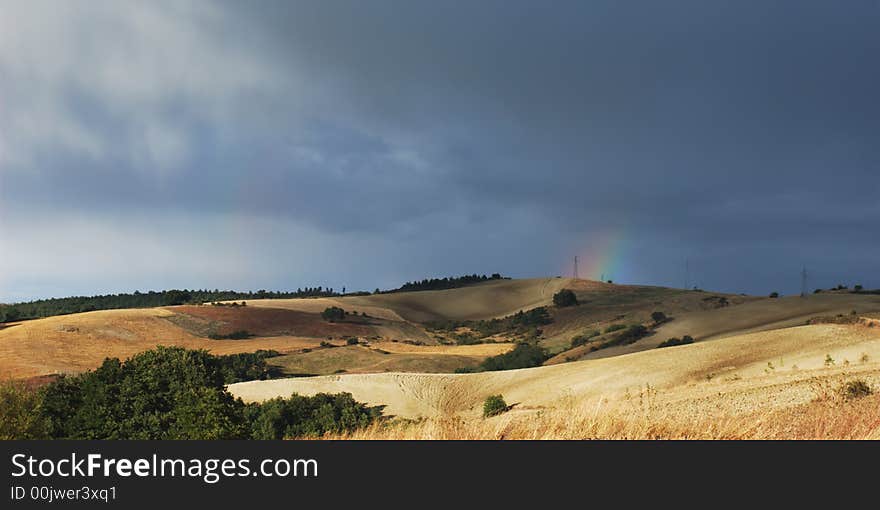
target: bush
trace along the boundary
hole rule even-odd
[[[492,395],[485,399],[483,407],[483,415],[485,419],[505,412],[509,408],[501,395]]]
[[[613,324],[609,326],[604,330],[605,334],[621,330],[626,328],[627,326],[623,324]]]
[[[359,343],[359,341],[357,337],[348,337],[346,340],[346,344],[349,345],[358,345]]]
[[[310,398],[294,394],[288,399],[276,398],[260,404],[248,404],[244,414],[250,426],[250,438],[264,440],[303,437],[317,437],[330,433],[348,432],[368,425],[381,416],[381,407],[369,407],[354,400],[350,393],[331,394],[321,393]]]
[[[497,318],[489,320],[471,321],[457,321],[453,320],[435,321],[425,323],[426,328],[430,331],[436,331],[453,332],[459,328],[465,327],[471,329],[471,335],[475,336],[477,340],[502,333],[515,335],[536,337],[540,335],[538,326],[550,324],[552,321],[545,307],[539,307],[526,311],[521,311],[503,318]],[[468,338],[456,338],[457,343],[481,343]]]
[[[617,331],[625,327],[625,330],[598,345],[591,346],[591,352],[614,346],[625,345],[631,344],[648,335],[649,331],[644,325],[636,324],[635,325],[616,327],[611,331]]]
[[[873,392],[872,388],[864,380],[858,379],[846,383],[843,388],[845,399],[855,399],[864,397],[872,394]]]
[[[578,304],[577,298],[575,294],[572,290],[567,289],[563,289],[553,295],[553,302],[556,306],[561,307],[565,307],[574,306]]]
[[[543,348],[532,344],[520,343],[512,350],[503,354],[487,358],[480,364],[480,368],[485,371],[492,371],[507,370],[540,366],[547,358],[547,354]]]
[[[665,313],[660,311],[656,311],[651,314],[651,317],[655,324],[661,324],[669,320]]]
[[[209,338],[214,340],[229,339],[237,340],[246,339],[250,338],[252,335],[248,331],[244,330],[238,330],[228,334],[223,334],[213,333],[209,335]]]
[[[572,348],[580,346],[585,344],[591,339],[596,336],[600,335],[600,331],[592,330],[576,336],[571,339],[571,346]]]
[[[30,389],[19,383],[7,382],[0,385],[0,440],[46,439],[48,435],[48,424],[45,419],[40,413],[40,408],[42,400],[40,391]]]
[[[773,292],[768,296],[771,298],[779,298],[779,293],[777,292]]]
[[[321,314],[321,317],[325,320],[329,322],[335,322],[344,320],[346,314],[344,309],[337,307],[334,306],[326,308]]]
[[[644,325],[638,324],[630,326],[624,331],[617,336],[617,343],[623,345],[633,343],[647,335],[648,331]]]
[[[660,343],[656,348],[661,348],[694,343],[694,339],[688,335],[686,335],[681,338],[674,337]]]

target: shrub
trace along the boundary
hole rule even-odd
[[[454,336],[455,343],[459,345],[472,345],[484,343],[483,339],[476,336],[470,332],[464,332],[466,333],[456,334]]]
[[[690,344],[694,342],[694,340],[690,335],[686,335],[681,338],[674,337],[660,343],[656,348],[661,348],[674,346]]]
[[[661,324],[669,320],[665,313],[660,311],[656,311],[651,314],[651,317],[655,324]]]
[[[348,337],[346,340],[346,344],[349,345],[358,345],[359,343],[359,341],[357,337]]]
[[[526,311],[521,311],[503,318],[475,321],[458,321],[454,320],[434,321],[424,324],[429,331],[438,331],[453,332],[459,328],[466,327],[471,330],[471,334],[480,339],[503,333],[524,336],[535,337],[541,335],[536,326],[550,324],[552,321],[545,307],[539,307]],[[463,342],[478,343],[465,338],[457,338],[458,344]]]
[[[604,330],[605,334],[621,330],[626,328],[627,326],[623,324],[613,324],[609,326]]]
[[[533,344],[520,343],[512,350],[503,354],[486,358],[480,365],[481,370],[492,371],[507,370],[540,366],[547,358],[546,351],[542,348]]]
[[[333,322],[340,321],[344,320],[345,316],[345,310],[339,307],[333,306],[327,308],[321,313],[321,317],[325,320],[329,322]]]
[[[586,344],[591,338],[598,336],[601,332],[594,330],[592,330],[576,336],[571,339],[571,348]]]
[[[849,381],[843,386],[843,391],[845,399],[855,399],[864,397],[872,394],[873,392],[872,388],[864,380],[858,379],[857,380]]]
[[[485,419],[505,412],[509,408],[501,395],[492,395],[485,399],[483,407],[483,415]]]
[[[288,399],[276,398],[260,404],[249,404],[246,408],[244,414],[250,426],[249,436],[253,439],[278,439],[302,437],[318,437],[328,433],[338,433],[350,431],[367,426],[381,416],[381,407],[370,407],[355,400],[350,393],[331,394],[321,393],[311,397],[307,397],[294,394]]]
[[[773,292],[768,296],[771,298],[777,298],[779,297],[779,293],[777,292]]]
[[[214,333],[209,335],[209,338],[216,340],[227,339],[239,340],[244,339],[249,339],[252,335],[248,331],[244,330],[238,330],[228,334],[220,334]]]
[[[859,285],[855,285],[854,288],[855,291],[858,292],[862,291],[864,287],[862,285],[858,284]]]
[[[624,345],[633,343],[647,335],[648,331],[644,325],[638,324],[630,326],[624,331],[617,336],[617,343]]]
[[[567,289],[563,289],[553,295],[553,302],[556,306],[561,307],[566,307],[573,306],[578,304],[577,298],[575,294],[572,290]]]
[[[45,419],[40,413],[42,399],[40,391],[30,389],[19,383],[7,382],[0,385],[0,440],[46,439],[48,435],[48,424]]]

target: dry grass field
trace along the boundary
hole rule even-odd
[[[774,299],[640,286],[627,286],[561,278],[493,281],[457,289],[350,297],[250,301],[246,307],[192,306],[90,312],[8,324],[0,330],[0,379],[39,379],[52,374],[81,372],[98,366],[106,356],[124,358],[159,345],[176,345],[224,354],[272,349],[284,354],[269,361],[289,375],[311,376],[232,384],[229,391],[249,402],[293,393],[350,392],[359,401],[381,406],[397,420],[356,433],[353,437],[398,438],[776,438],[876,437],[877,433],[877,395],[855,400],[840,397],[847,382],[861,381],[880,393],[880,295],[836,293]],[[426,331],[423,320],[477,320],[501,317],[538,306],[547,306],[553,321],[544,327],[540,344],[558,355],[538,368],[467,374],[452,374],[456,368],[477,366],[484,358],[508,352],[513,344],[437,345],[437,335]],[[653,334],[631,344],[598,350],[568,349],[572,335],[617,324],[649,324],[654,311],[662,311],[672,319],[654,329]],[[512,409],[500,416],[483,420],[481,410],[485,397],[501,393]],[[559,309],[552,305],[552,294],[563,288],[575,289],[580,306]],[[323,321],[319,313],[331,305],[358,313],[337,324]],[[692,335],[696,344],[656,349],[664,339]],[[207,336],[245,330],[253,336],[242,340],[212,340]],[[861,317],[857,323],[805,323],[818,317]],[[346,345],[346,337],[358,337],[359,345]]]
[[[410,292],[334,298],[276,300],[256,300],[247,302],[249,306],[280,307],[304,311],[318,312],[329,306],[338,306],[347,310],[366,311],[369,315],[389,320],[408,321],[418,323],[447,319],[462,320],[479,320],[506,316],[520,311],[551,304],[554,293],[572,284],[572,280],[567,278],[540,278],[491,281],[459,288],[446,290]]]
[[[872,395],[856,400],[836,399],[832,401],[818,400],[783,410],[758,410],[754,413],[733,415],[712,414],[693,420],[685,420],[675,414],[636,407],[626,412],[604,412],[600,409],[572,406],[531,413],[510,412],[488,419],[465,419],[458,417],[432,418],[413,421],[400,420],[375,425],[349,434],[329,435],[324,439],[383,440],[578,440],[591,439],[616,440],[880,440],[880,395]]]
[[[318,346],[321,339],[286,336],[240,340],[213,340],[195,335],[167,320],[175,314],[167,309],[139,309],[98,311],[20,322],[0,330],[0,379],[17,379],[56,373],[76,373],[97,367],[107,357],[126,358],[159,345],[175,345],[196,349],[207,349],[216,354],[227,354],[269,349],[285,352]]]
[[[822,436],[814,429],[834,417],[838,433],[842,438],[845,420],[861,422],[851,433],[864,437],[876,429],[876,413],[863,415],[854,411],[860,404],[840,402],[841,388],[849,381],[860,380],[880,390],[880,329],[863,326],[813,325],[750,334],[682,346],[538,368],[474,374],[381,374],[347,375],[241,383],[230,386],[232,393],[250,401],[298,393],[349,391],[359,400],[386,407],[387,414],[420,421],[362,433],[383,437],[444,437],[516,438],[607,437],[770,437],[786,435],[783,426],[799,427],[798,437]],[[480,416],[483,399],[492,394],[501,394],[514,410],[499,417],[484,421]],[[773,423],[772,428],[762,428],[761,423]],[[811,426],[803,418],[817,422]]]
[[[487,344],[456,346],[424,346],[393,342],[379,342],[366,345],[348,345],[331,348],[322,348],[296,353],[292,353],[268,360],[270,364],[281,369],[283,373],[290,375],[325,375],[341,373],[415,372],[424,373],[450,373],[461,367],[475,368],[485,357],[501,354],[513,348],[513,344]]]

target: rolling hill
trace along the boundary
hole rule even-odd
[[[256,401],[292,393],[351,392],[357,400],[385,406],[388,414],[411,418],[474,420],[486,396],[498,393],[515,406],[505,421],[572,407],[615,412],[647,404],[675,418],[748,415],[763,410],[786,412],[814,401],[818,386],[826,388],[857,377],[876,387],[880,380],[880,295],[838,292],[777,299],[646,286],[620,285],[564,278],[495,280],[447,290],[404,292],[363,296],[252,300],[245,306],[182,305],[159,308],[97,311],[11,323],[0,329],[0,379],[19,379],[85,371],[99,365],[106,356],[124,358],[159,345],[177,345],[224,354],[270,349],[282,354],[268,361],[293,378],[237,383],[229,391],[245,400]],[[509,351],[516,336],[498,319],[543,306],[551,322],[539,327],[531,338],[554,355],[541,368],[454,375],[456,369],[477,366],[483,359]],[[634,324],[647,325],[649,334],[631,343],[598,349],[595,342],[571,349],[571,338],[586,332]],[[464,332],[479,331],[488,324],[503,328],[476,345],[448,345]],[[564,288],[575,291],[579,305],[561,308],[552,305],[553,294]],[[322,320],[322,310],[335,305],[349,312],[340,322]],[[657,349],[662,340],[691,335],[695,344]],[[840,324],[807,324],[808,320],[822,316]],[[663,312],[668,320],[653,325],[653,312]],[[435,323],[451,323],[446,330],[437,330]],[[595,338],[613,338],[613,332]]]

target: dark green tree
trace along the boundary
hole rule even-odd
[[[573,306],[578,304],[577,298],[575,294],[572,290],[568,289],[563,289],[553,295],[553,302],[556,306],[560,307],[564,307]]]
[[[321,314],[323,319],[329,322],[335,322],[344,320],[346,314],[345,310],[339,307],[333,306],[325,309]]]

